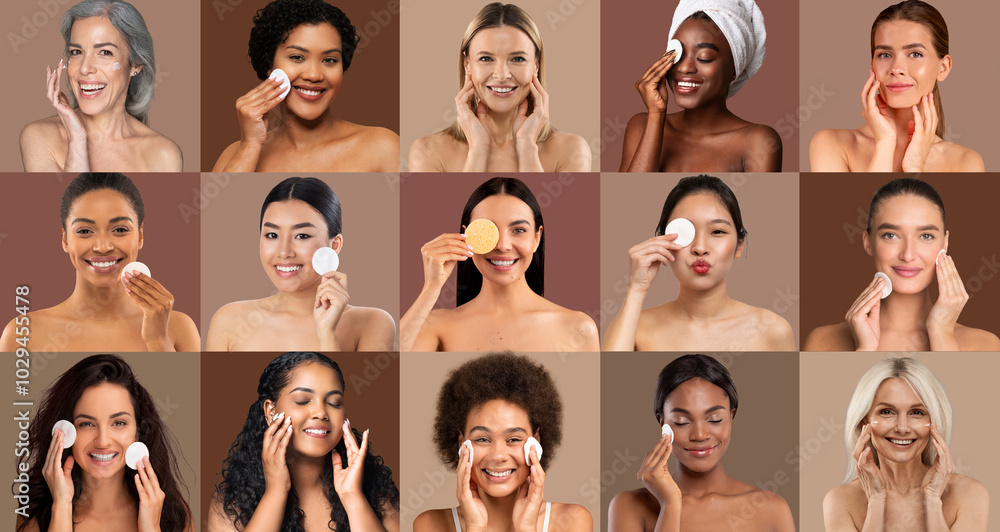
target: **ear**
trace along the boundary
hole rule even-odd
[[[263,404],[263,412],[265,419],[265,424],[270,424],[271,418],[275,413],[275,403],[268,399]]]
[[[143,246],[144,240],[143,229],[143,225],[141,225],[140,224],[138,233],[139,235],[139,249],[141,250]]]
[[[68,253],[68,247],[66,230],[62,228],[62,239],[61,237],[62,247],[64,251],[64,252]]]
[[[132,69],[131,75],[133,76],[138,74],[142,69],[142,65],[136,65],[138,66],[133,66]]]
[[[464,60],[463,65],[464,74],[463,77],[463,85],[464,83],[464,78],[469,74],[470,66],[470,60],[467,54],[468,53],[463,53]]]
[[[869,256],[873,256],[872,246],[870,240],[868,232],[864,231],[862,235],[863,239],[863,246],[866,252]]]
[[[533,247],[533,253],[537,251],[542,237],[543,231],[544,226],[539,226],[536,232],[535,239]]]
[[[746,238],[745,236],[742,240],[738,241],[738,243],[735,254],[734,253],[734,258],[739,258],[742,256],[743,252],[746,242]]]
[[[949,231],[945,230],[944,240],[944,244],[943,249],[945,250],[946,254],[949,248]]]
[[[338,255],[342,252],[344,239],[342,234],[339,234],[330,240],[328,244],[334,251],[338,253]]]
[[[662,416],[663,415],[657,414],[656,417],[658,424],[661,428],[664,423],[664,420]]]
[[[952,65],[952,60],[950,54],[946,54],[941,60],[941,67],[936,79],[940,82],[945,80],[950,72]]]
[[[536,429],[534,432],[533,436],[540,444],[541,442],[539,435],[539,431],[536,427]]]

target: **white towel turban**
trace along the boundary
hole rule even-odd
[[[727,38],[734,58],[736,77],[729,86],[728,98],[734,96],[740,89],[760,68],[764,59],[766,48],[766,33],[763,16],[754,0],[681,0],[674,14],[668,38],[672,39],[679,26],[694,13],[701,11],[711,18]]]

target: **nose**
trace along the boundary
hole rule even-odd
[[[329,416],[326,411],[325,403],[319,401],[314,408],[314,410],[311,415],[311,419],[329,420]]]
[[[890,75],[901,75],[905,74],[905,55],[900,55],[898,54],[894,56],[890,65]]]
[[[509,251],[512,247],[512,241],[510,235],[504,232],[505,231],[500,231],[498,241],[495,249],[502,251]]]
[[[900,251],[899,259],[905,262],[909,262],[915,259],[915,242],[911,239],[905,239],[901,248]]]
[[[96,72],[96,64],[93,56],[85,52],[80,54],[80,75],[89,75]]]
[[[99,448],[105,449],[110,447],[112,443],[109,427],[101,425],[97,429],[97,437],[95,440],[95,445]]]
[[[292,257],[295,254],[292,248],[292,239],[285,237],[280,237],[278,253],[278,256],[282,258]]]
[[[499,81],[503,81],[509,78],[511,75],[509,68],[506,61],[495,61],[496,65],[493,72],[493,77]]]
[[[705,231],[696,231],[694,238],[689,246],[692,253],[699,257],[707,255],[709,253],[709,249],[707,245],[708,240]]]
[[[704,441],[710,438],[710,434],[706,423],[696,421],[691,423],[691,430],[689,434],[689,439],[692,441]]]
[[[304,69],[300,75],[305,80],[313,82],[319,82],[322,78],[322,74],[320,69],[320,65],[318,61],[305,61]]]
[[[93,250],[96,252],[106,252],[111,251],[115,248],[110,235],[104,232],[98,232],[97,236],[94,241],[94,245]]]

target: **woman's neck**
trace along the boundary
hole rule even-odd
[[[312,492],[321,491],[325,491],[322,484],[321,476],[325,466],[325,462],[331,460],[331,455],[327,455],[320,457],[307,457],[293,451],[289,450],[287,454],[288,459],[286,460],[293,488],[299,495],[301,500],[302,496]]]
[[[485,307],[489,311],[500,313],[522,308],[530,301],[539,297],[528,285],[523,275],[516,281],[508,285],[499,285],[488,281],[484,279],[479,294],[474,298],[478,305]]]
[[[66,302],[72,309],[82,309],[89,319],[104,319],[119,318],[138,308],[130,299],[123,285],[115,283],[109,287],[102,287],[96,286],[84,280],[78,274],[76,278],[76,284],[73,292]]]
[[[896,131],[896,140],[897,146],[901,146],[905,149],[909,142],[910,131],[909,130],[909,124],[913,119],[912,107],[898,108],[893,108],[887,107],[888,113],[892,117]]]
[[[506,113],[500,113],[490,109],[487,114],[487,126],[489,130],[494,144],[503,145],[514,139],[513,123],[517,115],[517,107],[514,110]]]
[[[721,461],[712,469],[706,472],[697,472],[687,468],[678,461],[674,473],[674,479],[683,494],[696,497],[701,497],[709,494],[723,492],[729,478],[725,473],[723,465]]]
[[[124,101],[122,103],[115,105],[110,110],[94,115],[89,115],[82,113],[78,113],[87,132],[88,141],[99,142],[106,139],[119,139],[128,135],[131,117],[125,110]]]
[[[884,459],[880,460],[879,465],[882,475],[886,483],[887,490],[901,495],[908,495],[917,492],[921,489],[924,477],[929,469],[929,466],[923,464],[919,458],[903,463],[892,462]]]
[[[481,489],[479,489],[480,496],[486,508],[489,519],[490,529],[499,530],[509,530],[513,529],[513,512],[516,501],[520,491],[520,487],[505,497],[495,497],[491,496]],[[530,481],[526,478],[525,482]]]
[[[319,284],[318,278],[317,281],[306,288],[295,292],[287,292],[281,291],[266,299],[273,305],[273,309],[279,311],[295,315],[312,315],[315,304],[316,290]]]
[[[733,300],[727,295],[725,279],[717,285],[706,290],[693,289],[681,284],[679,294],[675,302],[681,313],[691,320],[709,320],[718,318],[728,307]]]
[[[286,103],[282,103],[275,109],[278,125],[275,131],[275,135],[284,137],[295,149],[308,149],[314,146],[328,141],[335,127],[336,120],[331,108],[327,108],[319,117],[311,120],[304,119],[288,111]]]
[[[885,331],[912,332],[921,330],[926,336],[926,321],[933,304],[930,299],[929,289],[926,289],[916,294],[902,294],[894,291],[888,298],[881,301],[879,320],[880,330]]]
[[[124,485],[125,468],[110,478],[96,479],[85,473],[81,474],[81,491],[78,503],[84,508],[88,509],[89,513],[101,515],[118,513],[123,508],[136,505],[134,500]]]
[[[709,133],[719,128],[722,123],[736,116],[728,109],[725,98],[720,100],[721,101],[709,103],[700,107],[691,109],[682,109],[679,115],[679,120],[673,125],[682,131],[705,132]]]

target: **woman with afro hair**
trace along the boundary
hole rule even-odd
[[[590,531],[593,527],[591,514],[581,505],[544,501],[545,472],[562,438],[562,402],[552,379],[545,367],[524,356],[507,352],[488,354],[465,363],[451,372],[439,392],[434,427],[434,441],[438,456],[447,467],[456,469],[458,508],[433,509],[421,513],[413,523],[413,532],[466,532],[487,530]]]
[[[335,116],[332,105],[340,90],[359,40],[357,31],[343,11],[321,0],[274,0],[255,14],[249,42],[249,59],[261,83],[239,98],[235,103],[242,137],[224,150],[213,168],[214,172],[273,172],[296,171],[327,172],[391,172],[399,169],[399,137],[386,128],[365,126],[349,122]],[[280,69],[286,77],[277,77],[274,72]]]
[[[221,481],[216,487],[207,522],[207,531],[284,532],[315,530],[399,532],[399,493],[389,468],[370,450],[367,430],[362,433],[352,427],[346,416],[345,380],[338,364],[322,354],[311,352],[287,352],[270,362],[260,377],[257,400],[250,406],[242,431],[236,437],[223,464]]]

